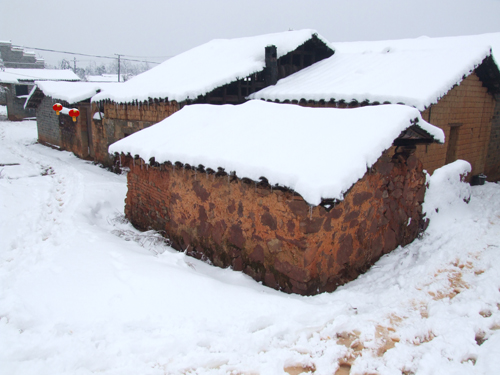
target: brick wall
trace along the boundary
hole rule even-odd
[[[298,195],[292,192],[273,189],[268,185],[234,177],[166,164],[151,167],[138,160],[130,163],[125,213],[134,226],[144,230],[151,228],[164,231],[173,242],[173,247],[198,258],[210,259],[215,265],[243,271],[266,285],[289,293],[310,294],[334,290],[337,286],[355,278],[383,254],[412,241],[422,228],[421,205],[425,190],[425,180],[421,164],[415,156],[407,153],[393,156],[387,151],[366,175],[351,188],[344,200],[329,210],[322,206],[311,207]]]
[[[39,105],[36,110],[37,124],[38,136],[38,140],[40,143],[52,145],[56,146],[61,147],[61,135],[59,125],[59,118],[56,114],[52,107],[55,102],[49,97],[45,96]]]
[[[495,99],[482,84],[477,75],[473,73],[447,93],[438,103],[433,105],[422,113],[423,118],[432,124],[439,127],[445,132],[446,140],[444,145],[419,146],[417,154],[422,161],[425,169],[430,173],[445,164],[449,144],[451,127],[460,124],[458,128],[458,137],[456,153],[456,159],[462,159],[468,161],[472,167],[472,171],[468,177],[485,172],[486,155],[491,131],[491,121],[494,113]]]
[[[496,103],[493,120],[492,120],[490,137],[487,155],[486,160],[485,173],[488,177],[488,181],[500,181],[500,95],[496,94]]]
[[[93,121],[93,143],[95,155],[95,159],[106,166],[110,166],[113,162],[113,158],[108,155],[108,146],[113,143],[129,135],[159,122],[174,113],[180,109],[180,104],[174,101],[172,102],[155,102],[148,104],[141,103],[133,104],[126,104],[104,103],[103,108],[105,115],[103,121]],[[97,104],[94,104],[92,113],[97,112]]]
[[[89,158],[89,149],[87,127],[87,105],[84,103],[79,103],[78,107],[80,114],[75,123],[69,115],[60,114],[59,119],[59,125],[61,136],[61,145],[62,149],[73,152],[77,156],[84,159]]]

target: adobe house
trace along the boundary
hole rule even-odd
[[[0,70],[0,85],[6,89],[6,103],[9,121],[20,121],[26,118],[35,117],[35,110],[30,108],[25,108],[26,100],[35,84],[35,81],[80,81],[79,77],[70,70],[40,69],[29,69],[7,68]]]
[[[498,101],[500,90],[500,73],[491,53],[491,48],[487,41],[496,39],[500,42],[500,33],[481,36],[438,38],[423,38],[403,40],[371,42],[333,43],[336,53],[332,57],[280,81],[275,85],[248,96],[252,98],[287,103],[297,103],[301,105],[345,108],[392,103],[405,104],[417,108],[425,120],[439,127],[445,132],[447,141],[444,145],[437,144],[420,146],[416,153],[429,173],[442,166],[458,159],[466,160],[473,166],[469,178],[485,173],[490,181],[500,180],[500,105]]]
[[[28,98],[25,107],[32,110],[36,110],[38,141],[42,144],[73,152],[77,156],[84,159],[94,160],[95,156],[92,138],[92,121],[101,122],[103,114],[92,112],[91,98],[104,88],[112,86],[116,83],[72,82],[59,82],[47,81],[41,82],[37,81]],[[81,112],[75,123],[69,114],[71,108],[76,108]],[[63,104],[63,110],[58,116],[52,108],[55,103]]]
[[[333,51],[329,46],[327,41],[312,30],[299,30],[244,38],[214,40],[185,52],[170,59],[158,66],[131,79],[113,90],[104,90],[91,100],[106,114],[102,125],[94,127],[96,159],[108,165],[111,161],[107,152],[108,146],[116,141],[162,120],[186,105],[199,103],[222,104],[237,104],[246,101],[245,97],[303,68],[332,55]]]
[[[380,256],[412,241],[425,226],[421,206],[424,196],[426,179],[420,162],[414,153],[416,145],[445,141],[443,132],[422,119],[417,109],[399,105],[377,106],[345,110],[329,108],[311,108],[260,101],[250,101],[236,106],[193,105],[186,107],[159,123],[112,144],[108,150],[130,168],[127,177],[128,190],[125,211],[126,216],[135,227],[144,230],[152,228],[163,232],[172,242],[172,246],[197,258],[210,260],[214,265],[242,271],[266,285],[290,293],[309,295],[332,290],[367,270]]]

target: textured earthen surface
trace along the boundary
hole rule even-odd
[[[180,109],[180,104],[174,101],[171,102],[165,101],[159,102],[127,104],[119,104],[106,102],[102,104],[102,110],[106,114],[102,120],[92,120],[92,136],[93,148],[95,155],[95,160],[106,166],[112,166],[113,160],[108,153],[109,145],[127,136],[161,121],[174,113]],[[92,113],[98,112],[97,104],[93,105]]]
[[[126,215],[137,228],[162,230],[172,240],[174,248],[182,250],[197,258],[208,259],[218,266],[241,270],[266,285],[283,291],[308,295],[334,290],[337,286],[353,279],[366,270],[382,255],[415,239],[423,225],[421,206],[425,191],[425,179],[420,161],[407,149],[402,153],[386,152],[372,168],[349,191],[342,202],[327,208],[320,206],[311,207],[298,195],[288,190],[276,190],[267,185],[219,173],[215,174],[169,164],[154,167],[148,166],[141,160],[130,161],[130,171],[128,175],[128,192],[126,200]]]

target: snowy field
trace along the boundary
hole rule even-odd
[[[449,188],[432,199],[441,205],[425,235],[408,246],[383,257],[369,272],[332,293],[309,297],[284,294],[263,286],[242,273],[213,267],[168,248],[154,233],[139,233],[123,217],[126,179],[79,159],[72,155],[36,144],[36,122],[26,121],[21,123],[0,122],[0,375],[104,374],[109,375],[172,374],[296,374],[309,371],[318,374],[497,374],[500,369],[500,184],[490,184],[471,188],[472,196],[469,204],[449,198]]]

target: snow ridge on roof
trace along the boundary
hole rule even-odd
[[[277,100],[313,100],[358,101],[403,103],[423,110],[430,105],[435,103],[454,86],[462,81],[463,77],[468,76],[492,51],[487,36],[469,37],[423,38],[389,41],[341,43],[330,43],[335,50],[334,55],[279,81],[275,86],[270,86],[248,97],[254,99]],[[500,33],[488,36],[493,41],[496,37],[500,42]]]
[[[5,68],[5,70],[0,72],[0,82],[11,83],[17,83],[25,81],[47,80],[58,81],[80,81],[80,79],[73,71],[69,70],[43,69],[32,69],[10,68]]]
[[[287,186],[300,194],[310,204],[318,205],[323,197],[342,199],[343,195],[392,144],[402,131],[410,126],[412,120],[418,119],[418,125],[440,141],[444,141],[443,131],[425,122],[416,108],[399,105],[372,106],[354,109],[312,108],[258,101],[250,101],[240,105],[212,105],[202,104],[187,106],[161,122],[131,135],[111,145],[108,151],[141,156],[147,163],[153,156],[159,164],[168,161],[186,163],[196,166],[200,164],[215,170],[219,167],[225,168],[226,172],[234,171],[238,177],[247,177],[257,182],[262,175],[273,185]]]
[[[80,101],[88,99],[94,96],[99,91],[115,85],[122,85],[119,83],[95,82],[65,82],[43,81],[36,81],[36,86],[47,96],[49,96],[55,99],[66,101],[70,104],[76,103]]]
[[[153,98],[167,98],[171,100],[182,101],[189,98],[194,99],[224,85],[262,70],[265,66],[265,47],[269,45],[277,45],[278,58],[294,50],[315,35],[328,45],[328,41],[318,35],[315,30],[307,29],[306,30],[292,31],[233,39],[216,39],[171,58],[158,66],[131,79],[118,89],[104,91],[94,98],[94,100],[110,100],[120,103],[132,102],[136,100],[143,101]]]

